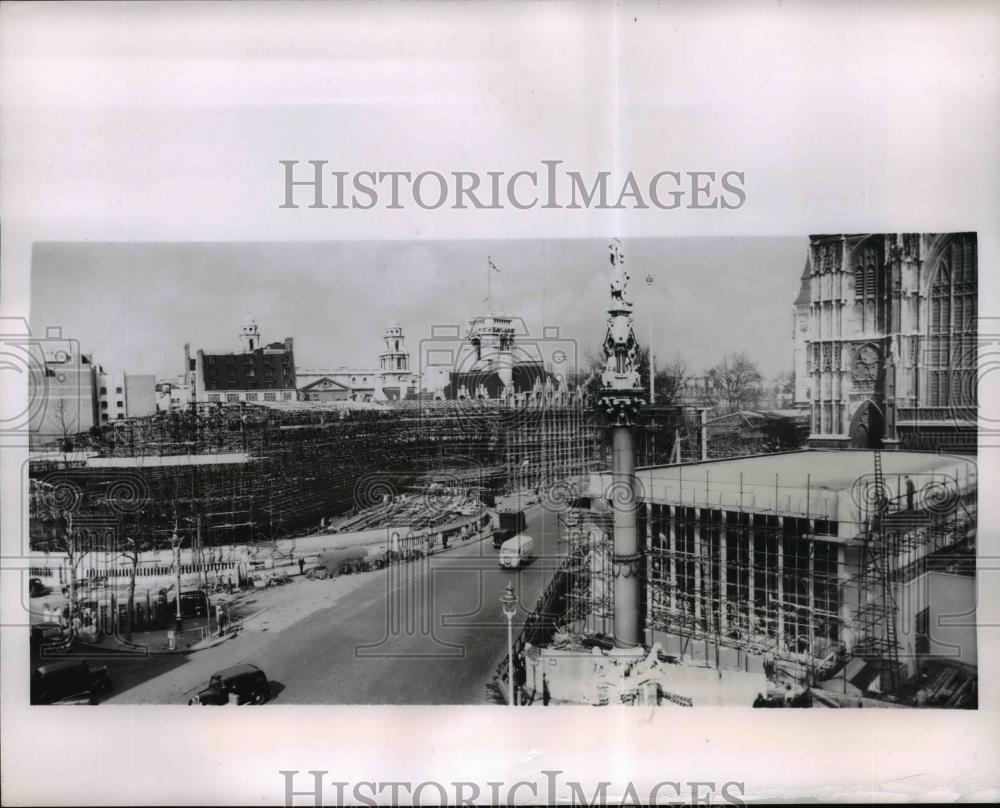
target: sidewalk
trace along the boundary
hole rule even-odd
[[[297,576],[292,583],[267,589],[247,591],[244,603],[255,608],[248,611],[235,635],[208,642],[200,649],[193,648],[183,655],[184,663],[122,691],[115,691],[102,703],[135,704],[145,703],[168,704],[185,704],[192,693],[205,685],[211,675],[221,669],[242,662],[253,662],[255,654],[268,642],[271,633],[281,630],[316,612],[333,606],[340,598],[374,578],[380,572],[374,571],[316,581]]]

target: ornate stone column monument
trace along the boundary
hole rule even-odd
[[[634,428],[644,396],[638,370],[638,346],[632,324],[632,302],[625,298],[629,277],[625,270],[620,244],[616,241],[611,246],[611,262],[614,272],[611,284],[611,302],[603,349],[605,361],[599,405],[600,413],[611,433],[612,449],[612,484],[606,495],[613,507],[614,540],[613,561],[614,591],[614,639],[618,648],[635,648],[641,645],[642,631],[640,616],[640,576],[642,561],[637,542],[636,519],[637,511],[635,465]]]

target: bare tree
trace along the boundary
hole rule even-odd
[[[135,591],[137,572],[141,552],[147,548],[141,547],[138,540],[125,536],[125,547],[120,555],[129,562],[129,582],[127,607],[126,640],[131,641],[133,636]]]
[[[66,555],[69,575],[68,588],[69,611],[68,616],[68,627],[71,635],[75,633],[73,626],[78,609],[77,595],[78,583],[78,570],[83,559],[89,551],[78,531],[73,528],[73,512],[66,511],[55,517],[53,526],[55,543],[58,549]]]
[[[663,368],[656,371],[655,382],[655,389],[658,401],[666,403],[674,403],[682,391],[685,381],[689,375],[688,364],[679,354],[675,354],[674,358],[669,362],[665,364]]]
[[[56,421],[60,431],[61,439],[60,445],[63,452],[67,452],[72,451],[73,444],[70,438],[75,432],[76,419],[70,416],[70,409],[65,398],[60,398],[54,403],[53,410]]]
[[[759,386],[763,378],[752,359],[744,352],[735,352],[726,355],[713,369],[717,383],[729,408],[736,410],[744,409],[755,403],[759,395]]]

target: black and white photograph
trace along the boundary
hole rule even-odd
[[[1000,801],[997,480],[1000,211],[1000,8],[991,2],[582,0],[514,2],[117,2],[0,1],[0,800],[3,805],[615,805]]]
[[[38,244],[34,253],[32,331],[49,334],[33,372],[30,487],[32,702],[235,704],[502,704],[519,707],[577,704],[855,708],[977,706],[976,553],[978,475],[976,462],[977,242],[975,233],[894,233],[727,239],[274,245]],[[741,293],[717,300],[730,261],[747,266]],[[350,303],[333,318],[314,301],[334,297],[349,288]],[[192,287],[213,312],[211,319],[183,304]],[[310,295],[281,295],[272,284],[278,266],[283,286]]]

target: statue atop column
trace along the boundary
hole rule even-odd
[[[626,298],[629,277],[624,268],[624,259],[620,244],[617,240],[610,245],[610,260],[614,271],[610,286],[611,302],[603,347],[605,366],[602,375],[602,388],[600,407],[613,423],[622,425],[634,422],[644,397],[644,392],[639,375],[638,346],[632,323],[632,302]]]
[[[624,267],[624,258],[622,254],[620,242],[615,240],[610,246],[610,263],[615,269],[610,285],[613,310],[618,309],[623,310],[632,308],[633,303],[627,299],[625,295],[630,277]]]
[[[603,496],[612,503],[614,526],[612,564],[614,600],[613,617],[615,646],[623,653],[642,653],[641,584],[643,557],[639,546],[637,529],[636,460],[634,430],[645,395],[638,372],[638,346],[632,325],[632,304],[626,296],[629,277],[624,271],[621,247],[616,240],[611,246],[611,263],[614,270],[606,335],[603,344],[605,362],[598,408],[610,434],[612,454],[612,479]]]

